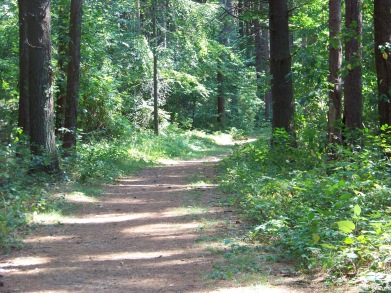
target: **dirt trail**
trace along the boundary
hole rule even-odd
[[[188,196],[195,190],[203,194],[201,200],[209,202],[218,191],[214,185],[205,185],[201,188],[189,184],[189,177],[194,176],[210,178],[214,175],[213,166],[218,158],[210,158],[203,161],[188,161],[145,169],[137,176],[119,180],[117,184],[106,187],[103,195],[97,198],[79,197],[70,197],[68,201],[77,201],[82,207],[72,216],[62,218],[60,225],[43,225],[25,240],[25,247],[20,251],[15,251],[7,256],[0,257],[0,292],[235,292],[317,292],[310,288],[297,289],[286,287],[267,288],[263,287],[234,289],[228,281],[205,281],[205,273],[212,270],[213,263],[217,257],[196,242],[200,235],[200,219],[225,214],[218,208],[188,212]]]

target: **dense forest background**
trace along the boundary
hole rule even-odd
[[[389,141],[391,72],[391,4],[389,0],[338,1],[302,0],[255,1],[123,0],[43,0],[29,1],[3,0],[0,6],[0,165],[1,210],[0,245],[9,246],[25,217],[24,212],[45,207],[44,185],[60,179],[85,181],[94,178],[114,178],[122,173],[113,166],[126,161],[147,161],[153,152],[175,157],[185,150],[186,130],[225,131],[237,136],[254,135],[261,139],[236,151],[225,162],[221,185],[234,196],[230,200],[254,225],[252,237],[278,243],[282,250],[299,259],[304,268],[324,267],[332,283],[351,278],[360,278],[386,286],[389,281],[390,217]]]

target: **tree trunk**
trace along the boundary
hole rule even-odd
[[[275,0],[269,2],[269,15],[270,37],[270,57],[271,73],[273,77],[272,83],[273,113],[272,126],[273,130],[280,128],[284,129],[289,133],[294,136],[293,125],[294,110],[293,91],[291,66],[290,43],[288,21],[288,9],[287,0]]]
[[[218,89],[217,106],[217,125],[219,129],[224,129],[226,125],[226,119],[225,106],[226,100],[225,102],[224,81],[224,75],[222,67],[223,64],[219,64],[217,71],[217,85]],[[233,32],[231,26],[230,19],[224,19],[222,31],[219,38],[220,43],[226,46],[231,43],[230,37],[231,38]],[[221,5],[228,11],[232,11],[232,4],[231,0],[220,0]],[[223,63],[225,59],[225,55],[221,54],[221,63]]]
[[[18,124],[23,130],[26,135],[30,135],[29,105],[29,90],[28,86],[29,80],[29,49],[27,35],[27,27],[26,0],[18,0],[19,16],[19,66],[20,70],[19,83],[19,109]]]
[[[141,21],[141,9],[140,0],[137,0],[137,26],[139,34],[143,33],[142,32]]]
[[[157,61],[157,45],[158,47],[157,40],[157,17],[156,13],[157,5],[156,0],[153,0],[152,6],[153,12],[152,10],[153,37],[153,86],[154,108],[154,130],[156,135],[159,135],[159,125],[158,104],[158,82]]]
[[[362,35],[362,23],[361,4],[361,0],[346,0],[346,7],[345,24],[348,34],[352,37],[346,41],[345,48],[345,59],[348,65],[348,73],[345,78],[344,95],[344,123],[347,130],[354,130],[358,128],[362,128],[362,67],[361,63],[362,59],[361,44],[360,40]]]
[[[225,107],[224,88],[224,77],[220,69],[217,74],[218,92],[218,113],[217,120],[219,129],[224,129],[225,127],[226,120]]]
[[[56,83],[58,90],[56,95],[55,112],[55,124],[56,134],[59,138],[63,136],[61,130],[64,126],[66,102],[66,66],[68,55],[68,33],[67,35],[68,27],[68,17],[69,13],[68,2],[63,0],[58,4],[58,12],[59,16],[58,31],[57,35],[58,39],[58,65]]]
[[[391,126],[391,53],[391,45],[390,47],[391,39],[391,0],[374,0],[374,17],[375,39],[375,52],[378,88],[379,99],[378,106],[380,126],[386,125]]]
[[[262,51],[262,35],[260,23],[258,19],[254,19],[254,26],[255,34],[254,32],[255,52],[255,65],[257,80],[257,97],[261,97],[262,88],[261,79],[263,68],[263,63],[264,63]]]
[[[80,73],[80,57],[81,37],[82,15],[82,6],[83,0],[71,0],[70,21],[70,31],[69,54],[70,58],[68,66],[67,87],[66,102],[66,106],[64,126],[66,129],[63,140],[63,148],[68,149],[76,146],[77,122],[78,100]]]
[[[269,30],[265,28],[262,32],[262,39],[261,37],[262,45],[262,52],[263,56],[264,68],[265,73],[269,75],[270,73],[270,46],[269,48],[270,43]],[[264,98],[265,104],[265,121],[270,121],[270,114],[272,102],[272,97],[270,88],[270,84],[268,82],[264,85],[267,87]]]
[[[328,142],[333,143],[340,143],[340,134],[339,127],[335,124],[341,119],[342,109],[342,89],[340,72],[342,63],[342,49],[340,37],[341,29],[341,0],[329,0],[329,29],[330,33],[329,40],[330,44],[329,45],[329,96],[328,123]]]
[[[35,168],[50,172],[59,172],[59,164],[56,149],[54,129],[53,95],[52,84],[51,59],[50,13],[50,0],[28,0],[27,5],[28,26],[29,56],[29,93],[30,101],[29,105],[30,117],[30,141],[32,153],[38,156],[45,156],[47,160],[38,160]]]

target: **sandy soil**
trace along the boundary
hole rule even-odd
[[[224,227],[210,227],[207,232],[200,228],[204,224],[202,218],[233,217],[232,213],[217,207],[202,209],[191,208],[191,196],[198,192],[198,199],[205,204],[213,203],[218,196],[222,196],[213,184],[199,186],[189,183],[189,177],[211,179],[214,175],[214,165],[218,158],[209,158],[202,161],[193,161],[170,163],[164,166],[144,169],[136,176],[119,180],[116,184],[105,187],[104,194],[96,198],[81,196],[66,197],[68,201],[77,202],[81,207],[75,214],[61,219],[61,224],[53,225],[43,224],[25,239],[25,247],[6,256],[0,256],[0,292],[173,292],[319,292],[319,287],[303,282],[297,278],[278,276],[279,267],[273,268],[268,279],[279,286],[240,286],[229,281],[209,280],[205,277],[220,256],[212,253],[197,241],[201,234],[224,233]]]

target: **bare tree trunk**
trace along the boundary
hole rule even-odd
[[[140,0],[137,0],[137,18],[138,22],[137,23],[138,31],[141,35],[142,26],[141,28],[141,9]]]
[[[288,9],[287,0],[272,0],[269,4],[270,47],[270,55],[271,73],[273,76],[272,85],[273,107],[273,113],[272,126],[273,130],[280,128],[282,128],[294,136],[293,124],[294,110],[293,91],[291,65],[290,44],[288,21]]]
[[[269,30],[265,28],[262,32],[261,38],[262,44],[262,55],[264,70],[266,74],[270,74],[270,46],[269,48],[270,41]],[[267,88],[267,89],[264,96],[265,106],[265,121],[270,121],[270,113],[272,102],[272,97],[269,83],[264,84]]]
[[[224,87],[224,77],[221,71],[222,70],[218,70],[217,76],[218,90],[218,115],[217,119],[218,125],[220,129],[224,129],[225,127],[226,120],[225,107]]]
[[[379,100],[378,105],[379,117],[380,126],[386,125],[391,126],[391,54],[389,45],[391,42],[391,0],[374,0],[374,17],[375,39],[375,52],[377,75]]]
[[[346,41],[345,48],[345,59],[348,64],[348,73],[345,78],[344,95],[344,123],[347,130],[353,130],[358,128],[362,128],[362,59],[361,44],[360,40],[362,35],[362,23],[361,4],[361,0],[346,0],[346,5],[345,26],[351,38]]]
[[[67,33],[68,29],[68,19],[69,12],[68,1],[61,0],[58,6],[59,21],[58,38],[58,65],[56,83],[58,90],[56,97],[55,110],[55,125],[56,133],[59,137],[63,137],[60,129],[64,127],[65,112],[66,104],[66,60],[68,57],[68,37]]]
[[[260,81],[262,74],[263,69],[264,67],[263,63],[264,63],[262,51],[262,34],[261,27],[260,23],[258,19],[254,19],[254,32],[255,52],[255,65],[257,80],[257,97],[259,97],[260,98],[262,90],[262,85]]]
[[[29,49],[27,35],[27,28],[26,0],[18,0],[19,16],[19,66],[20,70],[19,81],[19,109],[18,124],[23,130],[26,135],[30,134],[29,107],[29,90],[28,86],[29,80]]]
[[[340,72],[342,63],[342,49],[340,37],[341,29],[341,0],[329,0],[329,31],[330,29],[329,46],[329,99],[328,120],[328,141],[331,143],[340,143],[340,132],[339,127],[335,124],[341,119],[342,109],[342,89]]]
[[[225,105],[226,101],[224,89],[224,77],[223,68],[222,64],[219,64],[217,74],[217,83],[218,91],[217,104],[218,108],[217,115],[217,124],[220,129],[225,129],[227,117],[225,111]],[[220,37],[220,43],[224,45],[229,45],[231,42],[230,37],[231,39],[232,31],[229,19],[225,19]],[[232,4],[231,0],[220,0],[221,5],[225,7],[223,8],[228,11],[232,11]],[[223,60],[226,58],[222,55],[221,58]]]
[[[70,58],[68,66],[66,104],[64,127],[68,130],[64,133],[63,144],[63,149],[69,149],[76,146],[77,124],[78,99],[80,75],[80,61],[81,37],[82,15],[82,8],[83,0],[71,0],[70,21],[70,31],[69,54]]]
[[[156,13],[157,5],[156,0],[153,0],[152,7],[153,11],[152,15],[153,19],[152,21],[153,27],[153,86],[154,108],[154,130],[156,135],[159,135],[159,130],[158,99],[158,82],[157,61],[157,45],[158,47],[157,40],[157,17]]]
[[[50,0],[29,0],[27,3],[28,29],[29,53],[29,93],[30,101],[29,106],[30,116],[30,139],[32,154],[39,156],[43,156],[48,158],[48,164],[44,161],[38,161],[36,168],[49,172],[59,172],[59,164],[56,149],[54,129],[54,114],[51,65],[51,47],[50,24]]]

